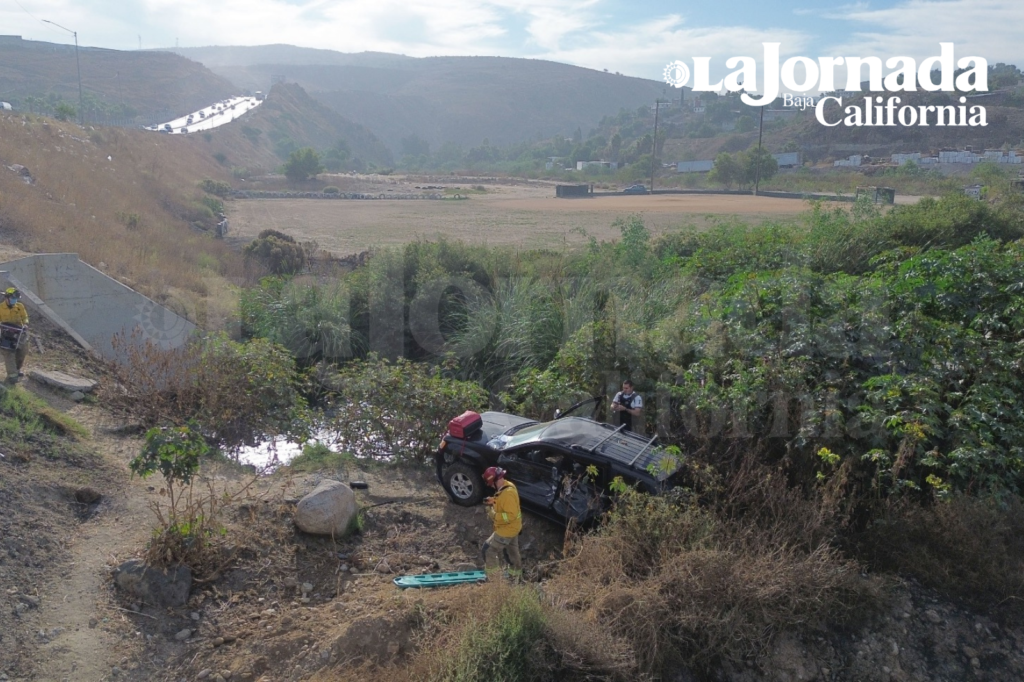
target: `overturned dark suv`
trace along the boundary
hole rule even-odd
[[[610,484],[619,476],[625,484],[645,492],[658,493],[672,486],[672,475],[678,468],[678,459],[656,444],[657,437],[647,438],[590,418],[570,415],[577,407],[599,400],[595,398],[579,404],[552,421],[540,422],[502,412],[483,412],[481,429],[462,439],[448,432],[443,438],[435,458],[437,477],[452,501],[463,506],[474,506],[490,493],[481,479],[485,468],[497,466],[508,471],[507,478],[517,486],[523,508],[558,523],[591,524],[606,510],[610,501]]]

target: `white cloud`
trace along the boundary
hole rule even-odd
[[[834,47],[835,54],[863,56],[907,55],[918,59],[939,54],[939,42],[955,43],[957,58],[974,55],[982,57],[993,63],[1000,61],[1024,64],[1024,57],[1020,45],[1020,29],[1024,24],[1024,4],[1018,0],[911,0],[895,7],[884,9],[852,8],[835,13],[834,17],[876,28],[856,32]]]
[[[688,62],[694,56],[712,57],[712,77],[716,77],[716,66],[724,75],[724,60],[729,57],[745,55],[753,57],[760,63],[763,53],[762,42],[781,42],[784,56],[799,53],[807,47],[809,40],[807,35],[796,30],[728,26],[695,28],[686,28],[682,16],[672,15],[644,23],[626,27],[614,32],[594,31],[571,47],[551,51],[535,56],[599,69],[604,68],[646,78],[661,80],[663,66],[678,58]]]

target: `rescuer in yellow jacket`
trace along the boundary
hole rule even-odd
[[[14,288],[8,288],[3,293],[3,297],[0,301],[0,323],[7,326],[7,330],[0,330],[0,353],[3,357],[7,376],[8,383],[16,383],[23,374],[22,370],[28,350],[27,331],[18,337],[12,327],[22,330],[26,330],[29,320],[26,308],[20,301],[20,292]],[[20,340],[16,348],[11,346]]]
[[[522,516],[518,492],[514,484],[504,479],[506,472],[498,467],[490,467],[483,474],[484,483],[496,489],[495,495],[484,500],[488,507],[488,516],[492,519],[494,531],[484,545],[485,568],[490,573],[498,570],[502,553],[506,554],[510,566],[509,571],[510,577],[517,580],[522,577],[522,564],[519,547],[519,535],[522,529]]]

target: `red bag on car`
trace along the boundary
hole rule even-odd
[[[470,437],[482,428],[482,419],[479,413],[472,411],[467,411],[449,422],[448,429],[449,434],[456,438],[464,439]]]

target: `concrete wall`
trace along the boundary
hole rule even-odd
[[[116,359],[111,343],[113,336],[120,333],[130,334],[137,329],[139,342],[152,341],[164,348],[176,348],[183,344],[196,329],[195,325],[162,306],[79,260],[77,254],[40,254],[0,263],[0,273],[9,273],[9,277],[41,300],[48,308],[105,358]],[[26,295],[26,302],[32,307],[32,299]]]

